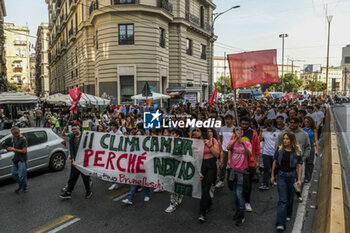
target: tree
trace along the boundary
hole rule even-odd
[[[8,91],[13,91],[18,92],[19,90],[18,86],[14,83],[8,82]]]
[[[279,83],[267,84],[261,84],[261,90],[264,91],[267,89],[270,90],[275,87],[275,91],[282,91],[282,87],[283,87],[283,91],[288,93],[291,92],[298,92],[301,88],[303,85],[303,81],[299,79],[298,78],[295,74],[287,73],[289,74],[286,74],[281,78]],[[282,85],[282,81],[283,79],[283,83]]]
[[[230,77],[226,77],[222,76],[214,83],[214,85],[217,89],[218,92],[223,93],[224,93],[224,89],[225,91],[226,94],[232,93],[233,91],[231,87],[231,82]],[[223,89],[222,81],[223,83],[224,77],[225,79],[225,86]]]
[[[323,90],[322,85],[323,82],[322,81],[318,81],[315,79],[311,81],[310,80],[308,84],[305,84],[305,90],[310,90],[309,85],[310,84],[312,84],[313,88],[313,91],[316,92],[321,92]]]

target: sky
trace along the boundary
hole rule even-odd
[[[326,5],[328,5],[328,15],[332,15],[333,19],[331,23],[330,64],[335,66],[340,65],[341,59],[341,50],[346,44],[350,44],[350,0],[213,0],[217,7],[215,12],[220,12],[224,11],[232,6],[240,5],[240,8],[234,9],[218,17],[215,23],[215,33],[218,37],[214,50],[215,56],[224,56],[224,52],[231,53],[237,53],[247,51],[270,49],[278,49],[278,62],[281,63],[282,59],[282,39],[279,38],[279,34],[284,33],[289,35],[285,40],[285,65],[289,57],[289,65],[293,59],[295,65],[311,64],[326,64],[327,46],[327,34]],[[11,22],[21,26],[28,25],[32,36],[36,36],[37,28],[41,22],[48,22],[48,16],[47,6],[44,0],[5,0],[7,15],[4,22]],[[31,42],[35,45],[35,38],[31,38]]]
[[[289,64],[291,64],[291,60],[300,60],[293,63],[297,65],[310,64],[326,64],[327,50],[327,32],[328,24],[326,18],[326,3],[328,6],[328,14],[333,16],[331,23],[330,56],[330,64],[335,66],[340,65],[342,49],[346,44],[350,44],[350,0],[213,0],[217,7],[215,12],[222,12],[231,7],[240,4],[240,8],[234,9],[218,17],[214,25],[215,33],[218,37],[217,43],[214,48],[216,56],[224,56],[224,52],[231,53],[238,53],[244,51],[249,51],[269,49],[278,49],[278,62],[281,63],[282,59],[282,40],[278,34],[289,34],[285,41],[285,57],[289,58]],[[285,59],[285,65],[288,59]]]

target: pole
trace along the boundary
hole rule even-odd
[[[225,99],[226,91],[226,52],[224,52],[224,76],[223,83],[223,87],[224,101],[226,98]]]
[[[232,90],[234,91],[234,109],[236,121],[237,126],[236,124],[237,128],[239,125],[239,121],[237,111],[236,99],[237,101],[236,94],[236,89]]]
[[[327,52],[327,58],[326,73],[326,87],[327,85],[326,92],[326,96],[328,93],[328,78],[329,62],[329,53],[330,37],[330,27],[331,21],[333,16],[327,16],[328,26],[328,37]]]
[[[345,68],[344,73],[345,73],[344,78],[344,91],[345,97],[347,95],[346,90],[347,92],[346,88],[347,90],[347,69],[345,66],[344,70]]]
[[[284,72],[284,42],[285,34],[283,34],[282,37],[282,93],[284,90],[284,82],[283,78]]]

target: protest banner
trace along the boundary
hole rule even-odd
[[[201,198],[201,190],[200,171],[203,157],[204,145],[203,140],[185,138],[140,136],[124,136],[88,131],[84,131],[81,140],[75,162],[77,167],[83,174],[96,177],[108,181],[134,185],[146,186],[152,188],[159,188],[170,192],[174,192],[196,198]]]

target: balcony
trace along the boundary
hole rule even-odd
[[[157,7],[160,8],[164,9],[170,13],[174,12],[173,11],[173,7],[172,4],[167,1],[169,0],[157,0]]]
[[[49,13],[52,13],[52,5],[49,5],[48,8]]]
[[[61,2],[62,4],[61,0],[57,0],[56,5],[56,13],[59,14],[61,7]]]
[[[77,4],[77,0],[69,0],[69,4],[70,8],[72,11],[76,8]]]
[[[57,18],[56,17],[56,13],[53,13],[52,16],[52,22],[55,22]]]
[[[130,4],[138,4],[139,2],[139,0],[111,0],[111,5],[115,5]]]
[[[23,71],[23,67],[14,67],[13,72],[18,73],[22,73]]]
[[[71,40],[75,40],[76,38],[76,29],[75,31],[72,27],[69,31],[69,36]]]
[[[50,31],[53,27],[53,25],[51,21],[48,26],[48,28]]]
[[[27,41],[23,40],[14,40],[14,44],[17,45],[27,45]]]
[[[61,46],[62,52],[67,50],[67,46],[65,41],[63,39],[61,42]]]
[[[196,26],[200,26],[200,19],[192,14],[188,12],[186,12],[186,20],[190,21],[192,23],[198,25]]]
[[[98,1],[99,0],[94,1],[96,2],[92,2],[89,8],[89,15],[91,15],[93,11],[99,8]]]
[[[55,35],[59,35],[60,33],[60,29],[61,29],[60,25],[56,25],[56,32],[57,34]]]

